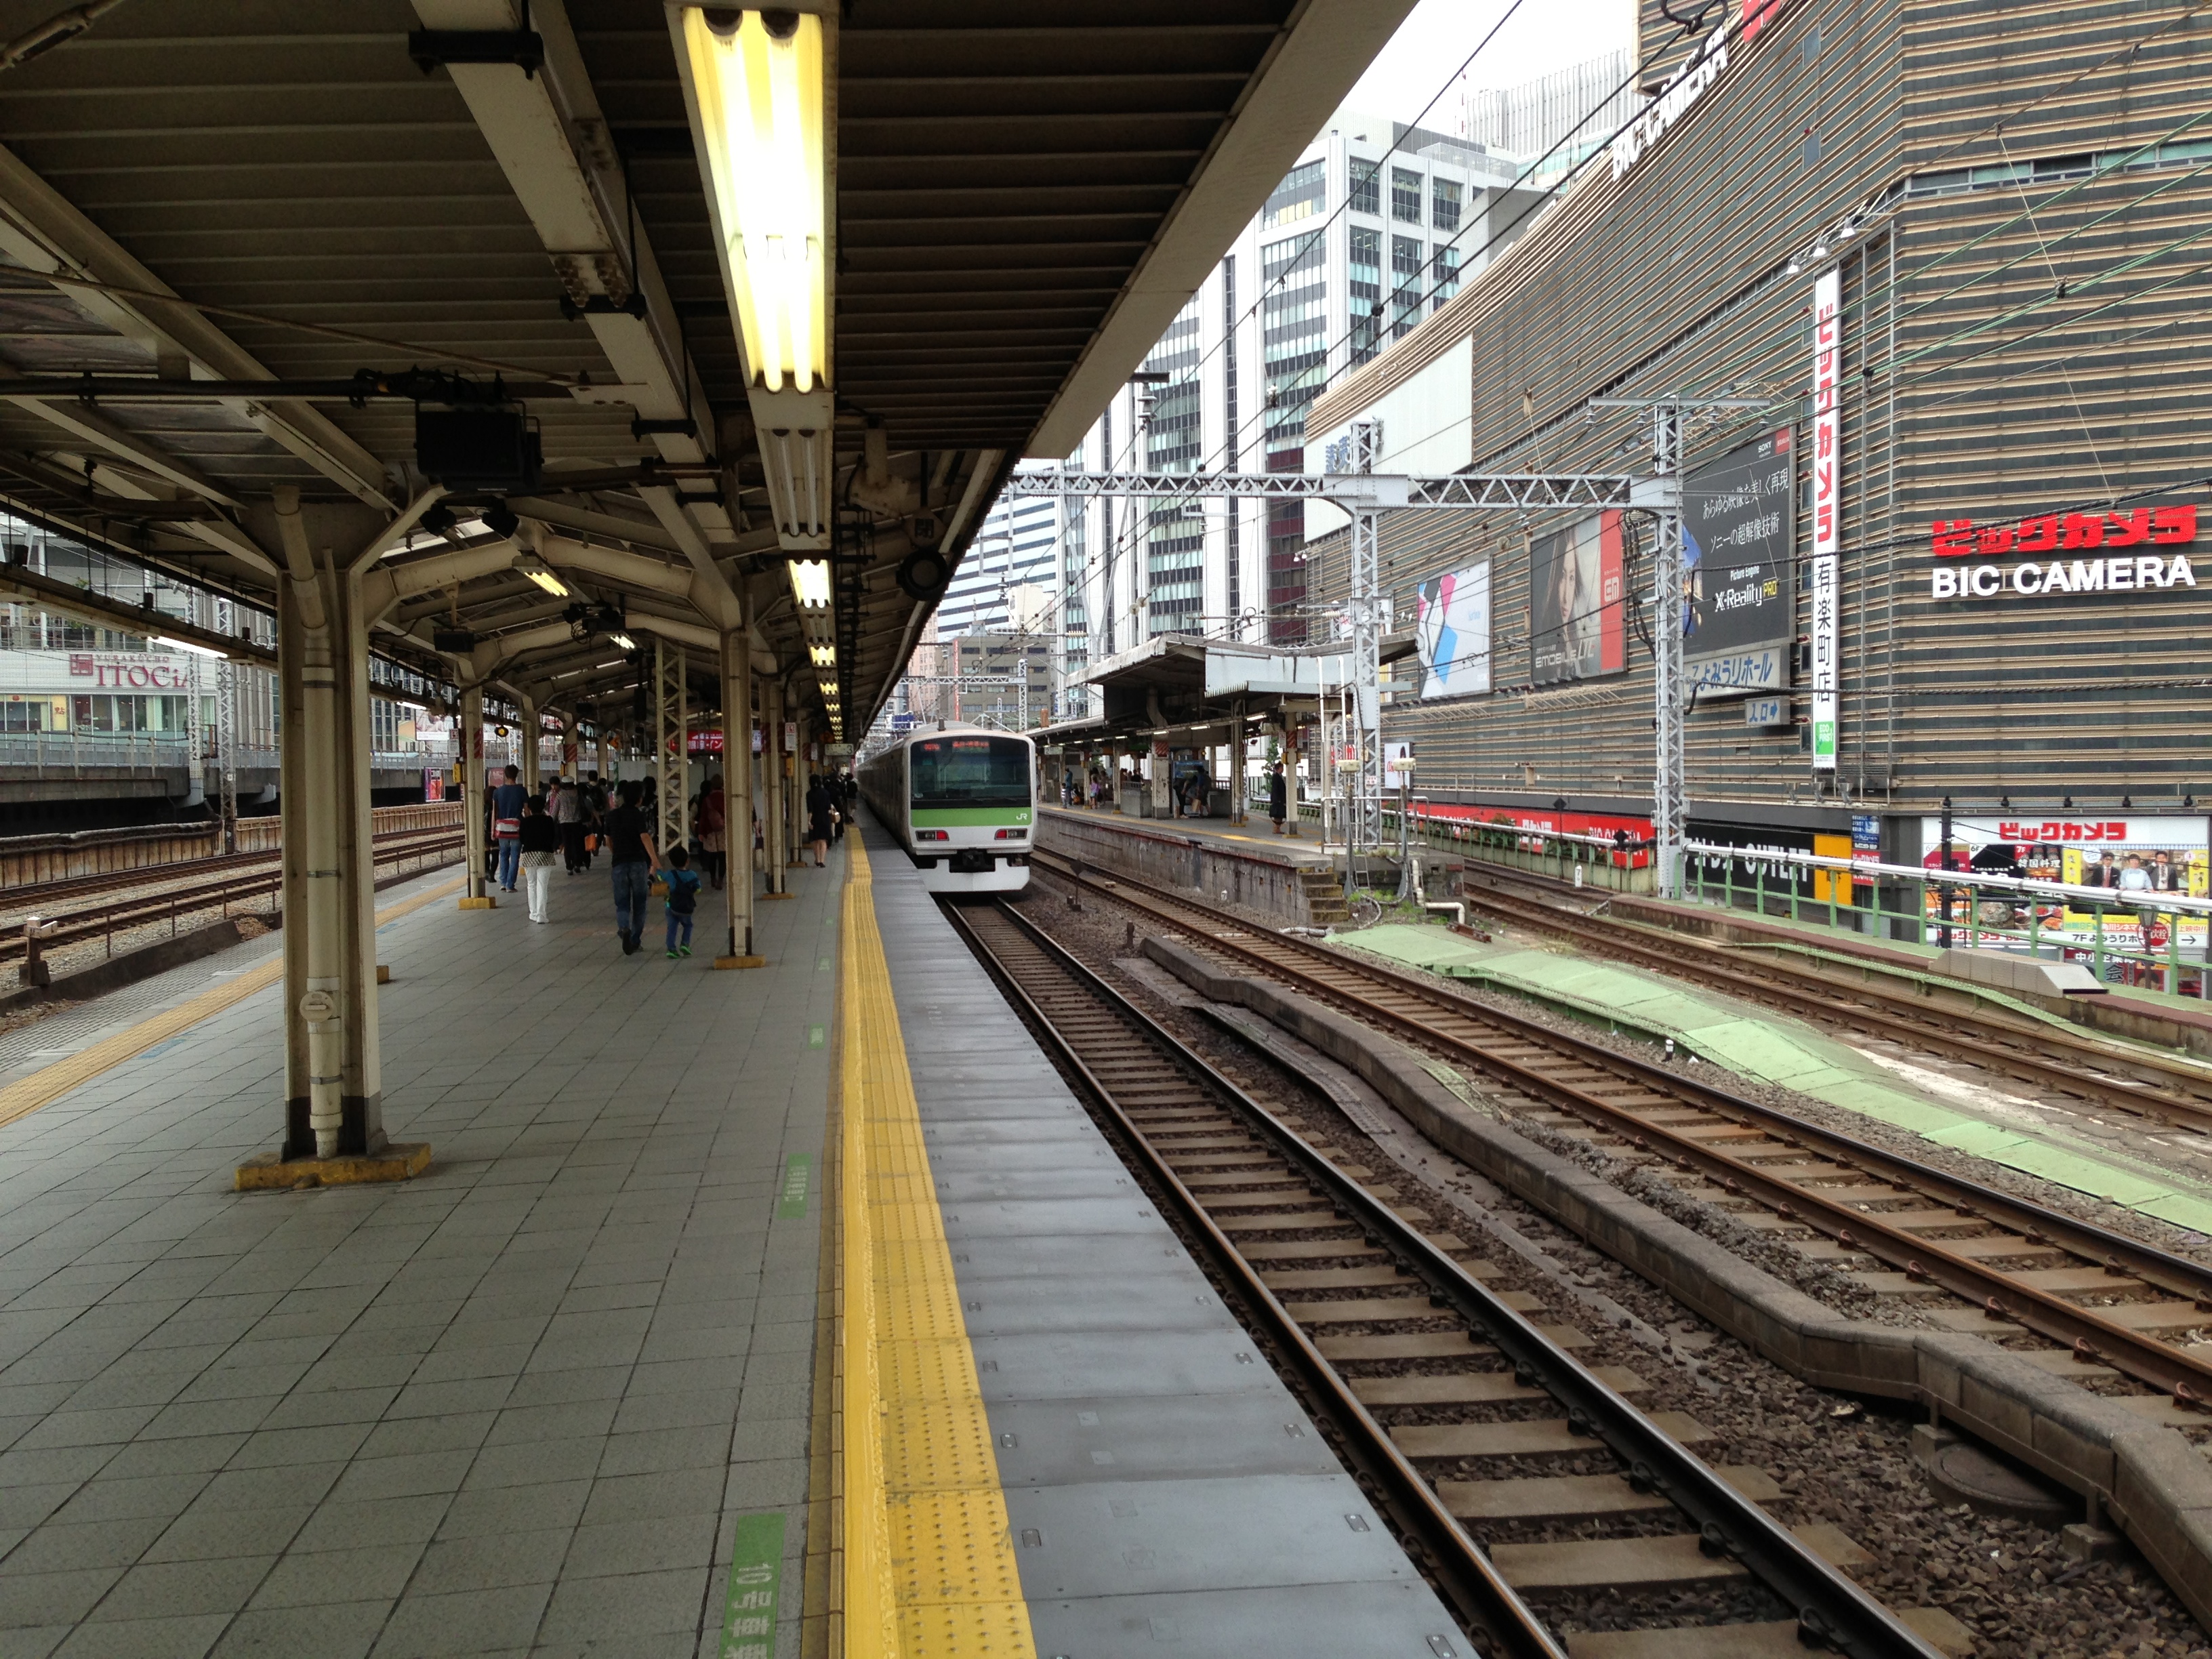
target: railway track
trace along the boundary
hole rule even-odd
[[[1601,918],[1486,884],[1466,888],[1462,896],[1471,908],[1600,951],[1608,958],[1735,994],[1824,1025],[1853,1030],[1972,1064],[2051,1094],[2212,1135],[2212,1066],[2125,1044],[2094,1039],[2030,1018],[2012,1016],[1869,979],[1851,979],[1785,959],[1717,945],[1685,934],[1613,918]]]
[[[1547,1107],[1617,1159],[1662,1161],[1707,1184],[1688,1189],[1847,1273],[1875,1294],[1951,1293],[1974,1310],[1967,1322],[1993,1338],[2014,1327],[2057,1346],[2038,1361],[2087,1380],[2117,1370],[2152,1386],[2184,1410],[2204,1410],[2212,1384],[2212,1268],[1804,1120],[1705,1081],[1463,996],[1441,982],[1261,927],[1200,901],[1128,878],[1080,874],[1063,858],[1038,853],[1039,867],[1134,910],[1230,967],[1285,984]]]
[[[234,855],[210,861],[228,871],[211,880],[156,888],[100,904],[58,910],[44,915],[39,943],[41,954],[167,921],[171,923],[211,908],[223,912],[278,893],[282,887],[281,852]],[[397,831],[376,837],[373,864],[379,868],[436,858],[445,862],[463,852],[465,831],[455,827],[424,831]],[[24,930],[19,926],[0,938],[0,963],[23,960],[27,948]],[[172,866],[167,879],[191,873],[191,866]],[[112,892],[116,884],[111,878],[104,888]]]
[[[1594,1587],[1606,1592],[1615,1627],[1680,1631],[1727,1624],[1780,1654],[1808,1641],[1857,1656],[1935,1654],[1929,1646],[1763,1506],[1782,1494],[1763,1469],[1713,1470],[1686,1449],[1709,1437],[1686,1413],[1644,1413],[1629,1401],[1645,1384],[1625,1368],[1585,1369],[1555,1336],[1523,1317],[1535,1300],[1486,1285],[1498,1272],[1344,1148],[1303,1138],[1003,902],[945,909],[1086,1095],[1103,1127],[1203,1254],[1336,1437],[1339,1449],[1484,1653],[1564,1659],[1561,1621]]]

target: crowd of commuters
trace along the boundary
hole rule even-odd
[[[509,765],[487,783],[480,805],[486,833],[486,875],[505,892],[526,891],[529,921],[542,925],[550,921],[551,875],[557,857],[571,876],[587,874],[602,854],[608,863],[619,940],[625,955],[641,950],[654,882],[659,882],[666,925],[666,954],[671,960],[689,956],[700,892],[726,889],[729,870],[727,804],[721,776],[710,775],[684,805],[685,838],[664,850],[658,844],[659,811],[656,780],[650,776],[610,786],[593,771],[574,779],[555,777],[539,794],[522,785],[518,767]],[[811,775],[805,794],[806,836],[816,867],[823,867],[830,842],[841,839],[858,805],[858,780],[846,772]],[[757,801],[750,815],[754,848],[761,850],[764,839]]]

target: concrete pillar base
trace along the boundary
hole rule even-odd
[[[489,896],[477,897],[462,896],[458,902],[458,908],[464,910],[488,910],[497,908],[496,898]]]
[[[717,957],[711,965],[717,969],[734,969],[762,967],[768,963],[765,957],[756,955]]]
[[[775,891],[757,895],[757,899],[769,901],[786,900],[793,898],[795,895],[788,891]]]
[[[277,1190],[407,1180],[427,1170],[432,1158],[429,1143],[389,1143],[377,1154],[284,1159],[276,1152],[258,1154],[235,1168],[235,1191]]]

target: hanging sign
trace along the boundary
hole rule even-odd
[[[1810,467],[1813,488],[1813,539],[1811,568],[1811,613],[1812,766],[1816,772],[1834,772],[1838,768],[1839,707],[1838,640],[1839,581],[1839,528],[1843,476],[1840,431],[1840,389],[1843,368],[1843,329],[1839,271],[1831,268],[1816,279],[1814,303],[1813,426]]]

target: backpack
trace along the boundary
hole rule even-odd
[[[695,912],[700,880],[695,872],[686,871],[671,871],[666,878],[668,891],[667,906],[670,912],[678,915],[690,915]]]

